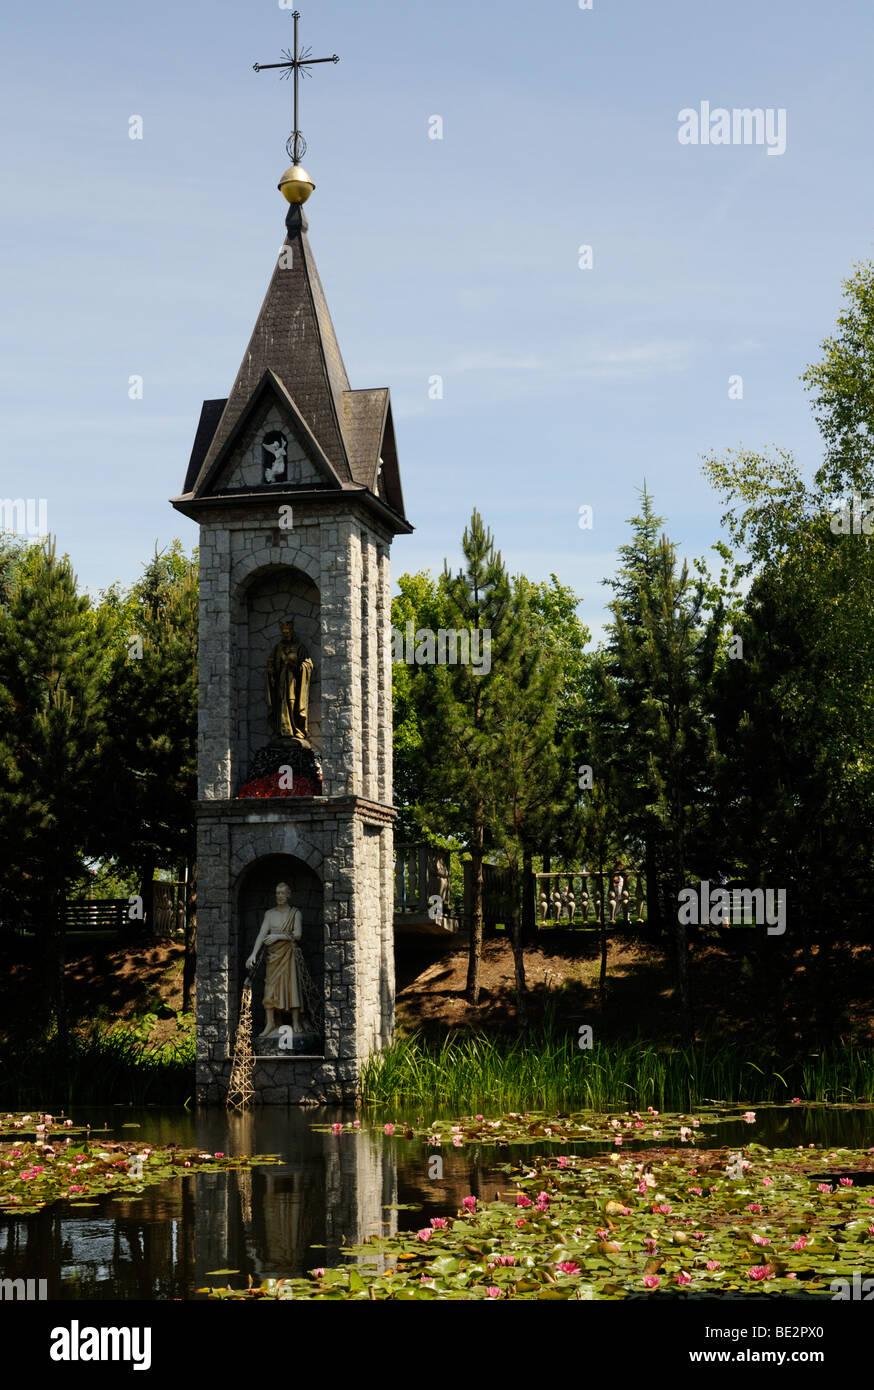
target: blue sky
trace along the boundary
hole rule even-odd
[[[719,537],[720,503],[699,471],[703,452],[780,444],[815,468],[819,443],[799,376],[835,323],[843,280],[874,242],[870,4],[691,0],[594,0],[590,11],[569,0],[425,4],[303,0],[302,38],[318,55],[341,54],[302,85],[306,165],[318,188],[307,207],[311,238],[353,387],[391,386],[407,509],[417,531],[393,546],[393,573],[458,563],[460,535],[475,505],[491,526],[509,567],[543,579],[553,570],[583,596],[582,615],[597,631],[611,573],[644,475],[683,554],[703,554]],[[157,543],[196,543],[196,527],[167,504],[180,491],[202,399],[228,394],[283,236],[284,203],[276,190],[290,127],[290,84],[251,69],[291,44],[291,13],[268,1],[128,5],[86,0],[74,6],[21,7],[5,14],[0,64],[3,229],[0,495],[46,497],[50,529],[90,590],[135,579]],[[713,106],[786,109],[787,151],[774,157],[763,146],[680,145],[677,114],[706,100]],[[130,375],[143,376],[143,400],[128,399]],[[143,140],[128,139],[129,116],[143,117]],[[593,246],[593,269],[579,269],[578,246]],[[729,400],[730,375],[743,376],[743,400]],[[429,400],[428,380],[443,376],[444,399]],[[443,140],[428,139],[430,116],[443,117]],[[577,526],[582,504],[594,508],[593,530]]]

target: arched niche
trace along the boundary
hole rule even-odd
[[[321,651],[319,590],[311,578],[296,566],[270,565],[258,569],[243,582],[237,596],[237,633],[235,647],[237,666],[235,674],[238,736],[236,778],[237,788],[245,781],[253,755],[272,740],[273,734],[269,722],[265,689],[265,673],[270,654],[281,638],[281,623],[290,620],[314,664],[310,685],[308,725],[310,742],[318,753],[321,740]]]
[[[274,854],[258,858],[241,873],[236,887],[236,940],[233,955],[236,977],[235,995],[239,999],[246,974],[245,962],[253,947],[267,910],[276,905],[275,892],[277,884],[285,881],[291,888],[291,905],[301,910],[303,935],[300,943],[308,971],[322,1000],[324,996],[324,919],[322,882],[316,872],[295,855]],[[253,995],[253,1040],[258,1037],[265,1025],[265,1016],[261,1001],[264,976],[263,965],[258,972]],[[291,1023],[290,1014],[281,1021]]]

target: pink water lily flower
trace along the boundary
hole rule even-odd
[[[657,1245],[657,1241],[653,1238],[645,1238],[643,1243],[646,1249],[651,1252],[655,1250]]]
[[[808,1243],[808,1237],[802,1236],[792,1244],[791,1249],[796,1250],[801,1250],[805,1249]]]
[[[762,1205],[756,1204],[757,1203],[747,1204],[747,1210],[755,1214],[761,1214],[763,1211]]]
[[[682,1271],[676,1274],[676,1281],[678,1285],[685,1285],[691,1283],[691,1276],[687,1271]]]
[[[361,1125],[361,1120],[357,1119],[353,1121],[353,1129],[360,1129]]]
[[[748,1277],[758,1281],[768,1279],[773,1277],[773,1272],[770,1267],[766,1266],[756,1266],[752,1267],[747,1271]]]
[[[659,1286],[660,1282],[660,1278],[656,1275],[648,1275],[643,1277],[643,1283],[646,1288],[653,1289]]]
[[[742,1116],[743,1121],[749,1124],[754,1123],[756,1118],[756,1113],[753,1111],[745,1111]]]
[[[533,1204],[530,1198],[528,1198],[525,1194],[520,1192],[521,1193],[517,1193],[516,1204],[518,1208],[530,1208]]]
[[[463,1209],[472,1213],[476,1210],[477,1200],[474,1195],[470,1195],[463,1198],[462,1205]]]
[[[515,1258],[512,1254],[508,1256],[497,1256],[497,1265],[511,1267],[515,1265]]]
[[[567,1275],[573,1275],[580,1272],[581,1267],[572,1260],[568,1260],[557,1263],[556,1269]]]
[[[755,1244],[764,1246],[770,1244],[770,1239],[754,1233],[752,1236],[752,1242]]]
[[[703,1196],[703,1189],[699,1187],[690,1187],[689,1192],[695,1195],[699,1196]]]
[[[664,1214],[666,1215],[670,1213],[672,1208],[670,1203],[663,1203],[661,1204],[653,1204],[652,1208],[653,1214]]]
[[[325,1267],[317,1267],[312,1270],[311,1274],[314,1279],[320,1279],[324,1277],[325,1273]]]
[[[851,1187],[853,1184],[853,1179],[844,1177],[839,1179],[839,1185],[846,1187]]]
[[[417,1239],[422,1242],[426,1242],[430,1240],[433,1233],[432,1229],[430,1227],[421,1229],[417,1233]]]
[[[517,1228],[524,1227],[527,1223],[524,1218],[518,1218],[516,1222]]]
[[[568,1157],[561,1155],[563,1156],[559,1156],[557,1161],[559,1168],[567,1168],[568,1164]]]
[[[819,1183],[818,1186],[818,1192],[829,1194],[832,1190],[830,1185],[825,1183]]]
[[[384,1133],[387,1135],[393,1135],[395,1128],[394,1124],[389,1122],[384,1125]]]
[[[343,1126],[342,1123],[333,1123],[331,1127],[331,1132],[335,1135],[341,1134],[343,1130]]]
[[[430,1219],[430,1224],[433,1229],[446,1229],[448,1226],[448,1221],[444,1218],[434,1217]]]
[[[706,1262],[706,1269],[710,1271],[714,1271],[720,1269],[720,1262],[718,1261],[711,1260]]]
[[[487,1295],[489,1299],[497,1299],[501,1297],[501,1290],[496,1286],[487,1286]]]

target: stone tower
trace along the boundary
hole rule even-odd
[[[172,504],[200,526],[197,1048],[197,1091],[201,1102],[224,1103],[248,956],[279,884],[288,884],[290,904],[301,911],[302,934],[295,959],[306,963],[306,1027],[276,1029],[264,1039],[263,975],[254,977],[255,1090],[264,1103],[352,1101],[364,1059],[391,1040],[394,1005],[393,926],[391,627],[389,553],[393,536],[412,530],[405,517],[388,389],[351,390],[311,250],[303,208],[294,204],[286,219],[287,234],[229,399],[204,401],[182,495]],[[272,1021],[291,1022],[289,1014],[279,1010]]]

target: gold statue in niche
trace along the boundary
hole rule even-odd
[[[281,623],[282,638],[272,651],[268,661],[266,673],[266,694],[271,727],[275,735],[292,738],[308,748],[308,712],[309,690],[314,665],[305,648],[297,638],[291,620]]]

